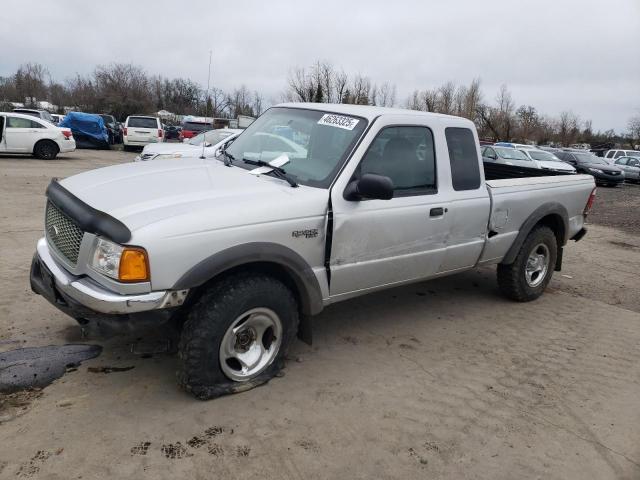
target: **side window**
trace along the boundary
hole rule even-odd
[[[640,165],[640,161],[636,160],[638,159],[629,159],[628,164],[630,166],[638,167]]]
[[[613,151],[609,151],[608,153],[607,151],[606,158],[612,158],[614,153]]]
[[[621,158],[617,160],[614,162],[617,164],[623,165],[627,165],[627,158]]]
[[[32,121],[28,119],[16,117],[9,116],[8,118],[7,116],[7,128],[32,128],[31,125]]]
[[[451,170],[453,188],[457,191],[468,190],[473,190],[480,187],[481,181],[477,150],[475,140],[472,132],[469,128],[449,127],[445,129],[445,135],[448,147]]]
[[[30,123],[30,127],[28,128],[46,128],[45,126],[38,122],[31,120]]]
[[[618,158],[622,156],[624,156],[624,152],[622,151],[617,151],[615,154],[614,158]]]
[[[364,157],[359,167],[359,174],[373,173],[389,177],[394,185],[395,196],[405,196],[437,192],[435,153],[432,131],[428,128],[420,126],[385,127],[375,138]]]

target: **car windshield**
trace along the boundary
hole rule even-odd
[[[579,153],[573,153],[580,163],[586,163],[597,164],[608,165],[608,163],[604,160],[596,156],[591,154]]]
[[[518,160],[522,160],[529,161],[529,158],[522,152],[513,148],[501,147],[494,147],[495,150],[501,158],[507,159]]]
[[[220,130],[213,130],[203,133],[199,134],[191,139],[188,143],[192,145],[202,146],[203,141],[207,142],[205,146],[210,146],[214,145],[218,143],[234,133],[230,131]]]
[[[243,159],[269,162],[285,154],[288,158],[288,163],[280,164],[286,172],[295,178],[297,182],[305,185],[323,188],[328,187],[353,147],[362,134],[367,124],[365,118],[329,113],[323,111],[277,107],[269,110],[252,123],[228,148],[227,152],[235,159],[234,164],[246,169],[256,169],[255,165],[242,162]]]
[[[183,130],[200,132],[213,129],[213,124],[209,123],[191,122],[185,122],[183,125]]]
[[[143,117],[130,117],[128,123],[128,127],[137,128],[149,128],[153,129],[158,128],[157,118]]]
[[[100,115],[103,120],[103,121],[105,124],[114,123],[114,119],[112,116],[108,115]]]
[[[531,150],[530,152],[529,150],[529,154],[534,160],[545,161],[562,161],[557,157],[550,152],[542,151],[537,151]]]

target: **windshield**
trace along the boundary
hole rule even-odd
[[[211,146],[216,144],[233,134],[233,132],[226,130],[214,130],[199,134],[191,139],[188,143],[192,145],[202,146],[203,140],[207,142],[205,146]]]
[[[103,120],[104,123],[106,124],[115,123],[114,117],[113,117],[109,115],[100,115]]]
[[[200,132],[213,129],[213,124],[209,123],[191,122],[185,122],[183,125],[183,130]]]
[[[535,151],[531,150],[530,149],[529,154],[534,160],[545,161],[561,161],[560,159],[553,154],[549,152],[541,151]]]
[[[574,153],[575,157],[577,158],[580,163],[587,163],[607,165],[609,164],[604,160],[596,156],[591,154],[579,153]]]
[[[522,152],[518,150],[512,148],[498,147],[494,147],[495,150],[501,158],[505,159],[520,160],[530,161],[528,157]]]
[[[270,162],[283,154],[287,155],[289,162],[283,165],[284,170],[302,184],[316,187],[327,188],[366,127],[367,121],[362,118],[328,113],[323,111],[276,107],[269,110],[252,123],[228,148],[227,152],[235,158],[234,164],[246,169],[253,169],[257,166],[244,163],[242,159]]]

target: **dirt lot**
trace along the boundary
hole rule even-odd
[[[81,338],[78,326],[28,289],[29,266],[37,238],[41,237],[45,188],[51,177],[64,177],[88,169],[130,160],[132,153],[78,151],[52,162],[0,157],[0,352],[22,347],[84,342],[104,346],[102,354],[74,369],[41,391],[0,397],[0,478],[277,478],[477,478],[640,479],[640,285],[640,233],[637,220],[640,186],[627,186],[613,190],[601,189],[588,236],[566,249],[564,269],[541,299],[528,304],[511,303],[499,296],[492,268],[367,296],[328,308],[316,321],[314,347],[296,342],[284,376],[252,391],[207,402],[196,401],[174,386],[175,355],[152,352],[165,333],[156,331],[154,337]],[[621,217],[625,204],[636,206],[633,223]],[[123,371],[104,372],[100,367],[123,367]]]

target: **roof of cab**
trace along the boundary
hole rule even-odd
[[[437,113],[397,108],[347,104],[341,104],[292,102],[290,103],[282,103],[274,106],[277,107],[284,107],[326,111],[339,114],[348,115],[356,115],[365,118],[370,121],[382,115],[411,115],[445,119],[468,120],[461,117]]]

